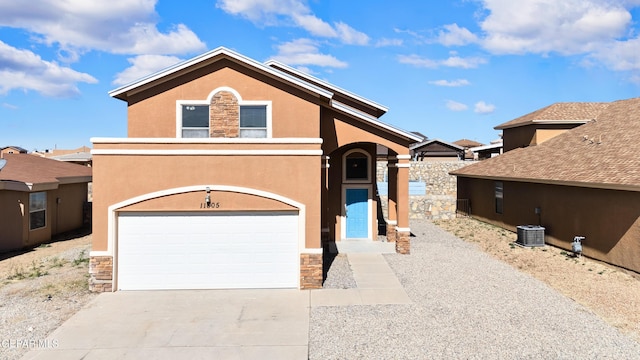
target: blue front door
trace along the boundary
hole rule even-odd
[[[369,221],[368,216],[368,188],[347,188],[346,191],[346,238],[368,238]]]

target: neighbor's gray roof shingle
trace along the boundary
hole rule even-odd
[[[516,149],[491,159],[467,166],[451,173],[456,176],[531,182],[561,184],[640,191],[640,160],[636,148],[632,146],[640,135],[640,97],[610,103],[593,121],[570,130],[536,146]]]
[[[34,156],[27,154],[5,154],[4,158],[7,162],[4,168],[0,172],[0,181],[13,181],[32,184],[60,182],[66,178],[87,177],[92,177],[92,169],[85,166]]]
[[[606,109],[609,103],[593,102],[566,102],[562,103],[556,103],[494,127],[495,130],[500,130],[532,124],[538,122],[542,122],[547,123],[552,122],[563,123],[572,122],[585,123],[596,118],[600,112]]]

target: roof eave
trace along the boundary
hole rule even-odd
[[[331,100],[331,106],[332,108],[357,118],[369,123],[375,127],[383,129],[386,131],[391,132],[401,137],[414,141],[419,141],[422,139],[420,137],[407,131],[402,130],[381,122],[375,118],[361,113],[349,107],[334,100]]]
[[[539,184],[554,185],[578,187],[600,189],[630,191],[640,192],[640,185],[603,183],[596,183],[572,181],[568,181],[548,179],[536,179],[501,176],[477,175],[461,174],[457,171],[453,171],[448,174],[459,177],[474,178],[479,179],[501,181],[508,181],[526,183]]]
[[[285,77],[281,72],[243,55],[223,47],[219,47],[215,49],[195,57],[176,64],[130,83],[110,91],[107,93],[112,97],[125,101],[130,94],[138,91],[135,90],[143,89],[148,85],[164,78],[168,81],[180,73],[180,71],[193,67],[219,56],[225,56],[237,62],[250,66],[263,72],[273,77],[281,79],[318,96],[330,99],[333,95],[332,93],[323,89],[314,86],[298,79]]]
[[[504,124],[499,125],[493,128],[496,130],[502,130],[531,125],[542,124],[547,125],[552,124],[557,125],[561,125],[584,124],[594,119],[582,119],[578,120],[533,120],[525,122],[510,125]]]
[[[269,60],[265,62],[265,66],[274,67],[279,67],[297,75],[308,80],[321,84],[329,88],[335,92],[339,92],[358,101],[376,109],[383,114],[390,110],[385,106],[351,92],[308,74],[287,65],[276,60]]]

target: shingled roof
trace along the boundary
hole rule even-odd
[[[461,139],[454,142],[452,143],[454,144],[462,147],[467,148],[482,146],[483,144],[473,140],[467,139]]]
[[[88,167],[26,154],[5,154],[4,159],[8,161],[5,166],[0,170],[0,189],[9,189],[19,191],[28,191],[52,189],[57,188],[58,184],[62,184],[88,182],[92,180],[92,169]]]
[[[602,111],[606,109],[609,103],[593,102],[565,102],[563,103],[556,103],[494,127],[494,129],[499,130],[539,123],[550,124],[568,124],[572,123],[583,124],[596,118]]]
[[[497,157],[467,166],[451,173],[456,176],[501,180],[568,185],[588,187],[640,191],[640,158],[635,147],[631,146],[640,135],[640,97],[608,103],[594,120],[566,132],[536,146],[512,150]]]

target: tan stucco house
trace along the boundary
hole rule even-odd
[[[387,110],[384,106],[274,61],[261,63],[225,48],[219,48],[109,92],[111,96],[126,102],[128,107],[128,138],[93,138],[93,240],[90,265],[91,287],[94,291],[149,289],[286,288],[317,288],[322,286],[323,247],[329,242],[347,239],[376,240],[379,222],[386,221],[388,241],[396,241],[397,252],[409,253],[408,195],[409,145],[419,140],[416,135],[394,128],[378,120]],[[388,219],[376,218],[375,165],[377,144],[388,148],[390,194]]]
[[[515,148],[499,156],[460,169],[451,173],[458,178],[458,200],[469,200],[473,217],[513,231],[520,225],[542,225],[545,229],[545,242],[569,250],[574,236],[586,236],[583,246],[583,254],[640,273],[640,158],[633,144],[640,135],[640,97],[603,104],[598,104],[595,115],[590,111],[594,108],[586,102],[587,114],[576,122],[594,116],[591,120],[570,129],[564,129],[549,139],[524,148]],[[504,138],[505,144],[510,143],[509,132],[505,131]]]
[[[4,153],[0,162],[5,164],[0,170],[0,231],[0,252],[12,251],[36,246],[51,240],[55,235],[80,228],[84,225],[86,217],[88,184],[91,180],[91,169],[83,166],[61,162],[20,153]]]

